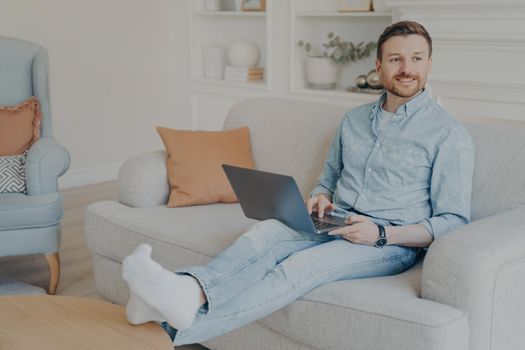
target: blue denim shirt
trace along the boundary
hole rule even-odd
[[[323,172],[310,195],[325,194],[331,196],[334,204],[346,210],[355,209],[372,217],[373,221],[395,225],[422,224],[435,238],[469,222],[474,161],[474,147],[470,135],[464,126],[428,97],[428,92],[424,91],[397,109],[395,114],[383,128],[379,128],[380,109],[386,98],[386,93],[376,102],[357,107],[346,113],[330,148]]]

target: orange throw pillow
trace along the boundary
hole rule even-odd
[[[194,131],[180,130],[157,127],[158,132],[163,141],[168,155],[167,162],[168,179],[170,186],[170,195],[167,207],[178,207],[222,202],[227,203],[233,203],[238,201],[224,172],[221,165],[226,164],[254,169],[254,163],[251,150],[249,129],[245,127],[226,131]]]
[[[23,154],[40,136],[40,127],[41,115],[39,103],[34,96],[17,105],[6,107],[0,106],[0,156],[10,156]]]

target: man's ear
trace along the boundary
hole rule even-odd
[[[429,57],[428,64],[429,65],[427,75],[431,75],[430,74],[432,70],[432,57]]]

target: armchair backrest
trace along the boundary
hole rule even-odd
[[[32,96],[36,96],[40,102],[42,115],[41,122],[41,136],[52,136],[52,130],[49,100],[48,65],[48,56],[47,52],[44,48],[37,44],[17,39],[0,36],[0,105],[7,106],[15,105]]]

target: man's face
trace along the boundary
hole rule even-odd
[[[418,35],[409,35],[407,36],[394,36],[385,41],[382,48],[382,61],[376,60],[376,70],[380,74],[385,90],[399,97],[406,98],[412,97],[425,87],[427,76],[431,70],[432,59],[429,56],[429,47],[425,37]]]

